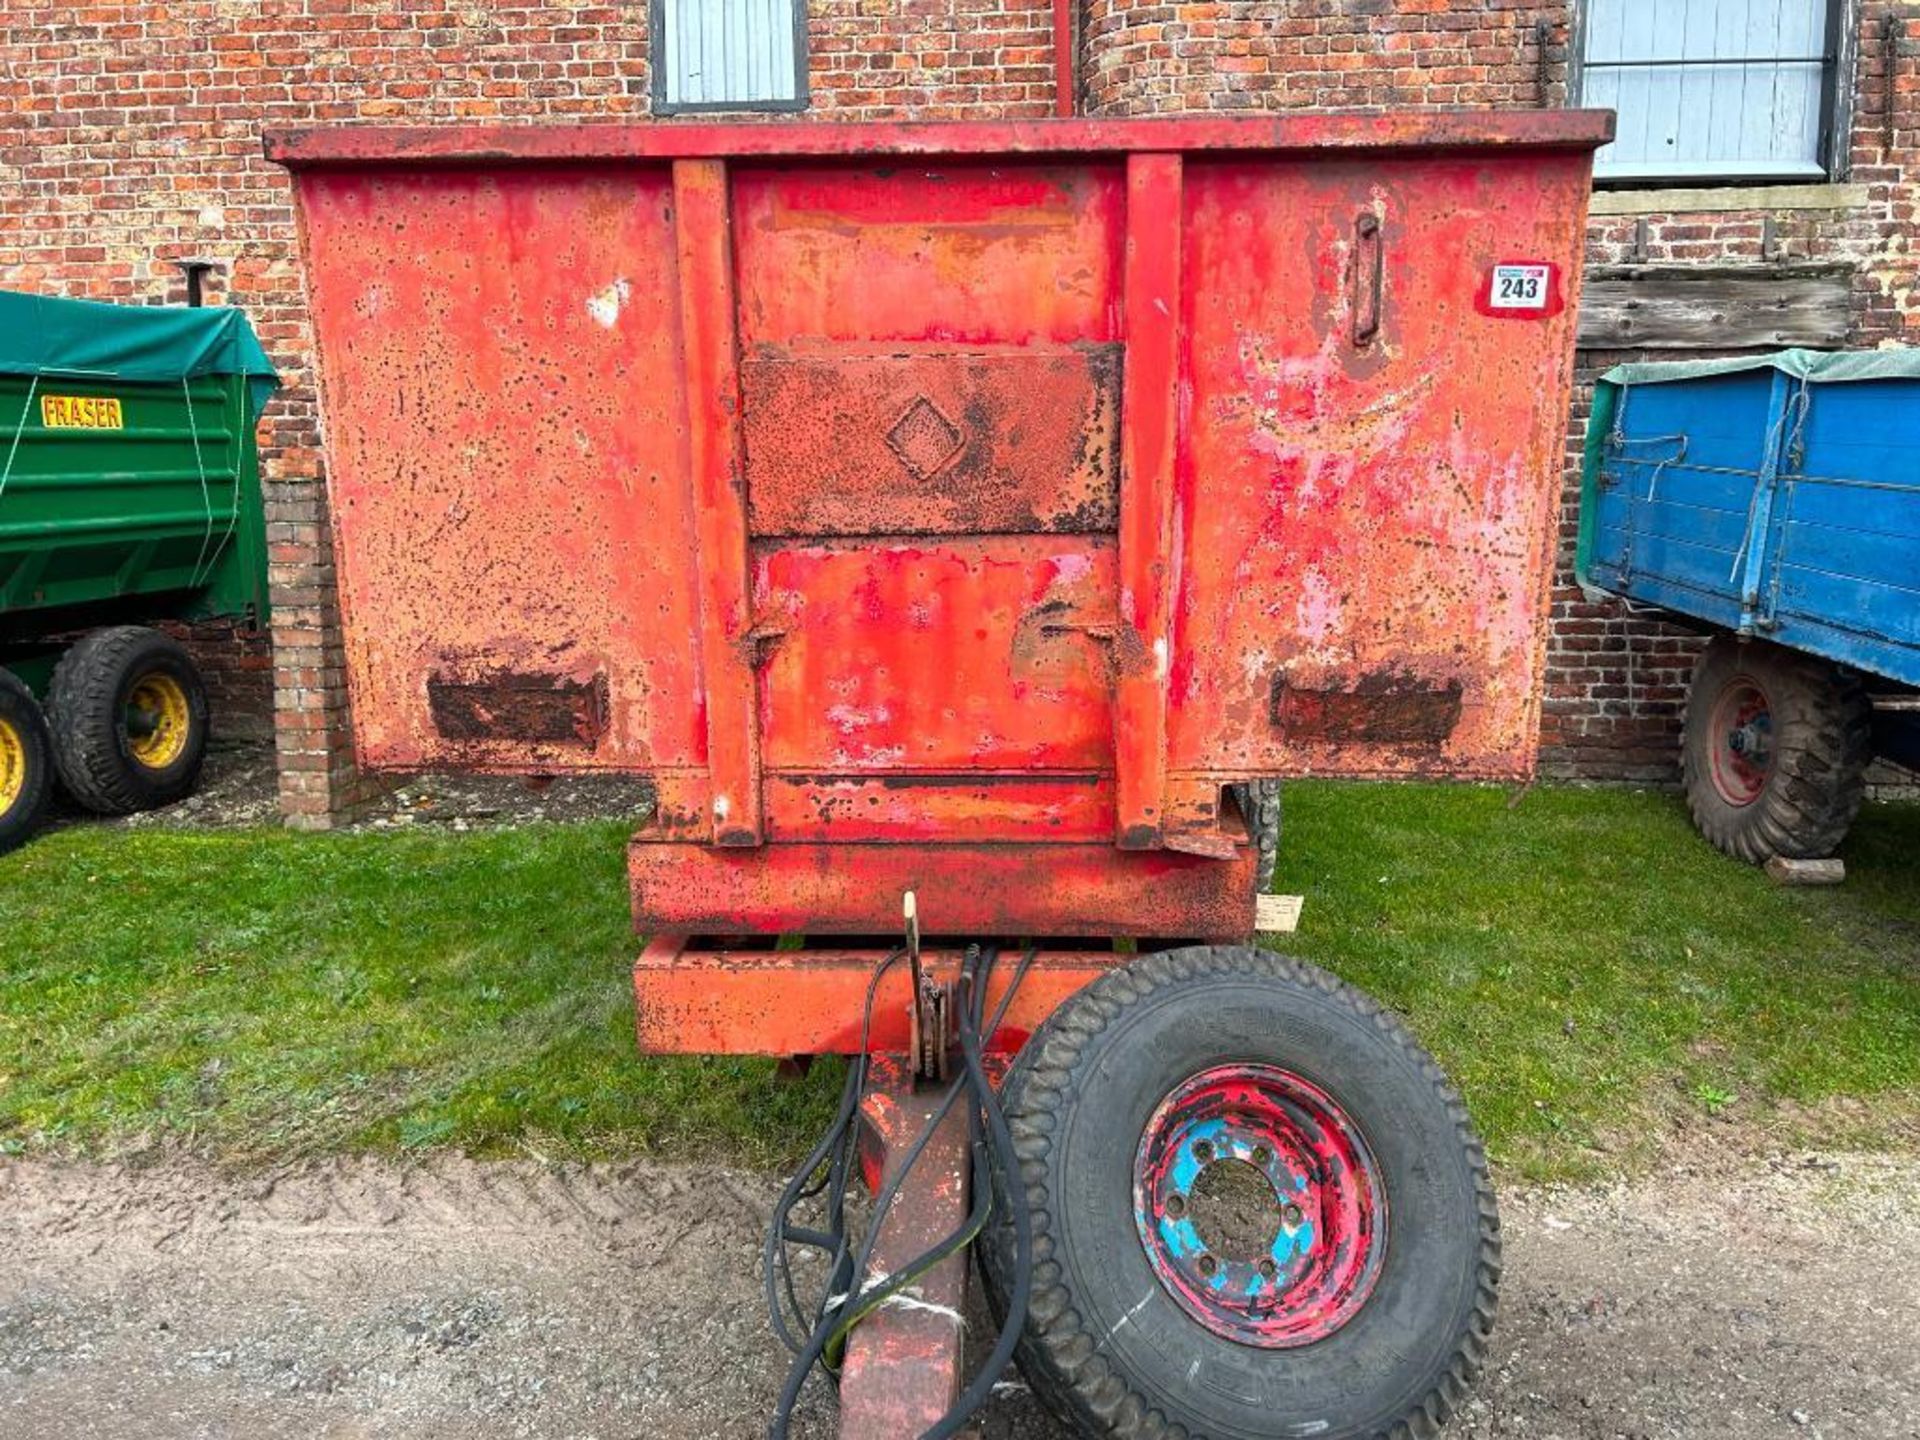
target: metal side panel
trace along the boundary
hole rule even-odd
[[[1524,776],[1533,765],[1587,184],[1584,155],[1512,158],[1489,155],[1254,165],[1208,157],[1187,163],[1184,305],[1189,406],[1176,505],[1179,582],[1170,689],[1170,769],[1175,773],[1426,773],[1473,777]],[[1488,296],[1494,268],[1512,261],[1542,266],[1538,308],[1499,313]]]
[[[705,764],[704,701],[691,554],[693,535],[670,181],[665,166],[643,171],[338,173],[307,177],[302,198],[354,719],[360,761],[373,767],[561,770],[697,767]]]

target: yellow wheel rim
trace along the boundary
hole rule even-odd
[[[176,762],[187,749],[190,725],[190,712],[186,692],[176,680],[163,674],[151,674],[138,679],[129,694],[125,717],[129,753],[141,766],[157,770],[164,769]]]
[[[23,737],[13,723],[0,718],[0,816],[10,811],[25,790],[27,779],[27,748]]]

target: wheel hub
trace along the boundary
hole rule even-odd
[[[172,676],[153,674],[140,677],[129,693],[124,720],[129,755],[148,769],[165,769],[179,759],[187,747],[190,727],[190,710],[185,690]]]
[[[5,719],[0,719],[0,815],[10,810],[23,792],[26,784],[27,754],[25,742],[14,725]]]
[[[1724,688],[1715,702],[1707,730],[1716,738],[1711,757],[1711,778],[1717,793],[1731,806],[1745,806],[1757,800],[1766,786],[1773,764],[1771,713],[1767,695],[1752,680],[1741,676]]]
[[[1385,1254],[1386,1198],[1373,1157],[1358,1129],[1337,1103],[1311,1082],[1279,1067],[1244,1064],[1212,1068],[1188,1079],[1165,1098],[1145,1127],[1135,1164],[1134,1207],[1140,1238],[1156,1275],[1181,1308],[1213,1333],[1260,1348],[1290,1348],[1320,1340],[1346,1324],[1368,1299]],[[1250,1166],[1265,1182],[1260,1244],[1226,1254],[1198,1208],[1207,1175],[1219,1165]]]

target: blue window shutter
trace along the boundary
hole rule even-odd
[[[805,106],[805,0],[651,0],[654,106],[661,113],[722,109],[796,110]]]
[[[1822,135],[1833,58],[1828,53],[1828,0],[1588,0],[1585,22],[1581,102],[1619,111],[1618,137],[1595,158],[1597,179],[1813,177],[1823,176]]]

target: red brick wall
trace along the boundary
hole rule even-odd
[[[1150,0],[1087,0],[1085,87],[1091,108],[1106,113],[1403,106],[1536,106],[1559,103],[1565,71],[1566,8],[1438,0],[1230,0],[1174,5]],[[1541,22],[1548,25],[1542,57]]]
[[[273,740],[274,693],[273,689],[274,667],[268,634],[229,622],[212,622],[198,625],[167,623],[160,627],[188,646],[193,653],[209,695],[214,738],[262,742]]]
[[[6,0],[0,34],[0,286],[143,303],[183,298],[173,259],[205,255],[226,267],[212,295],[246,307],[289,384],[263,426],[275,603],[273,684],[283,803],[295,823],[317,824],[355,792],[302,300],[286,177],[259,157],[261,129],[321,122],[612,119],[646,114],[649,83],[645,4],[418,4],[411,0],[148,0],[109,4]],[[1072,0],[1081,18],[1081,86],[1088,109],[1104,113],[1353,105],[1532,105],[1564,99],[1568,7],[1453,0]],[[816,114],[858,118],[1039,116],[1054,104],[1050,0],[816,0],[809,9],[810,85]],[[1857,259],[1857,342],[1917,335],[1913,167],[1920,116],[1920,8],[1906,0],[1864,0],[1853,177],[1871,187],[1869,203],[1831,215],[1785,214],[1780,232],[1811,256]],[[1558,598],[1544,741],[1549,770],[1618,775],[1665,775],[1686,646],[1674,634],[1563,590]],[[1651,216],[1648,254],[1686,260],[1755,255],[1760,217]],[[1903,18],[1901,59],[1886,77],[1875,26],[1893,12]],[[1616,259],[1633,225],[1607,219],[1593,227],[1594,257]],[[1896,93],[1893,149],[1884,146],[1883,81]]]
[[[809,80],[813,112],[844,119],[942,119],[1038,117],[1052,113],[1054,98],[1051,0],[815,0],[809,7]]]

